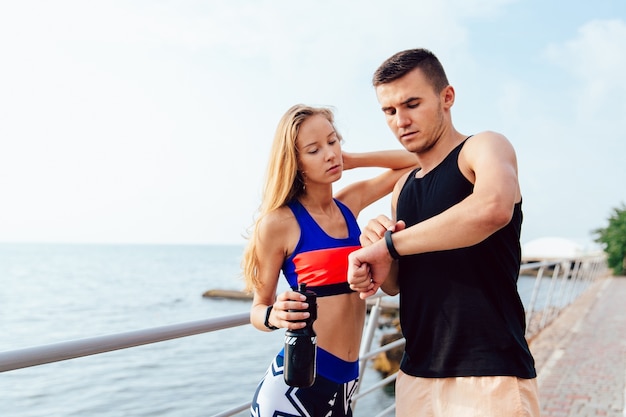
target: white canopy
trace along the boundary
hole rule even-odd
[[[585,255],[586,252],[584,247],[574,241],[568,239],[556,237],[543,237],[528,242],[522,246],[522,258],[532,260],[540,260],[555,259],[572,258]]]

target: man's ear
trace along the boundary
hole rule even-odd
[[[442,102],[444,106],[445,107],[449,109],[453,106],[455,99],[455,92],[454,88],[450,85],[448,85],[441,91],[440,96]]]

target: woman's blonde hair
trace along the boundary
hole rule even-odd
[[[305,191],[305,180],[302,173],[299,169],[296,141],[301,125],[312,116],[319,115],[323,116],[334,126],[334,116],[331,110],[327,108],[319,108],[298,104],[293,106],[283,115],[278,124],[274,137],[264,183],[262,199],[257,218],[252,227],[252,233],[248,238],[248,243],[244,252],[242,263],[243,275],[246,286],[246,290],[250,291],[259,286],[258,272],[259,260],[257,255],[258,235],[258,226],[263,217],[298,197]],[[341,137],[337,131],[337,136],[341,141]]]

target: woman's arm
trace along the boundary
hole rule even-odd
[[[302,310],[307,308],[307,304],[303,302],[306,297],[294,291],[287,291],[276,296],[276,291],[281,267],[289,247],[296,245],[290,243],[293,238],[295,224],[296,242],[299,235],[297,224],[287,208],[283,208],[275,211],[262,218],[257,229],[257,255],[259,259],[258,274],[260,284],[254,290],[254,295],[250,313],[250,319],[253,326],[261,331],[270,331],[265,325],[265,321],[268,307],[273,306],[268,320],[270,325],[277,327],[287,327],[291,329],[297,329],[305,326],[303,320],[309,317],[309,312],[288,312],[289,309]]]
[[[366,180],[356,182],[347,186],[335,194],[336,199],[337,198],[349,207],[356,217],[363,209],[391,192],[402,175],[417,167],[417,159],[414,154],[404,150],[388,150],[384,151],[361,153],[343,153],[344,165],[344,169],[352,169],[358,167],[375,167],[388,168],[388,170],[377,176]]]
[[[348,170],[361,167],[376,167],[387,168],[395,170],[416,166],[417,162],[417,158],[413,153],[403,150],[385,150],[371,152],[355,153],[342,151],[343,165],[343,170]]]

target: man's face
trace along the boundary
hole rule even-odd
[[[420,69],[415,69],[401,78],[389,83],[383,84],[376,87],[376,94],[387,121],[389,127],[404,147],[409,151],[419,153],[425,152],[432,148],[439,138],[444,121],[444,114],[442,105],[441,94],[436,93]]]

